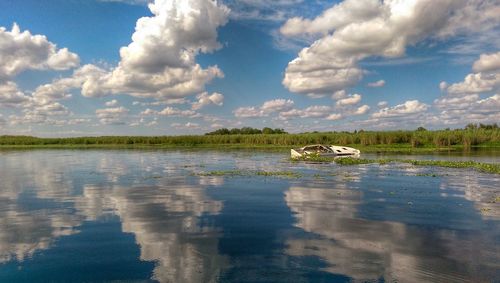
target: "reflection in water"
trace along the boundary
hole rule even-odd
[[[143,272],[136,280],[150,279],[162,282],[213,282],[226,279],[265,281],[285,281],[289,278],[299,281],[344,280],[376,280],[412,282],[429,281],[494,281],[500,277],[499,222],[499,177],[473,171],[412,166],[408,164],[367,165],[346,167],[324,164],[290,163],[282,155],[269,153],[101,151],[28,151],[24,152],[0,152],[0,278],[31,278],[30,265],[40,269],[53,267],[54,274],[45,275],[49,282],[62,271],[55,266],[77,265],[76,273],[102,268],[116,268],[120,274],[132,269],[122,277],[113,272],[109,280],[127,279],[136,270]],[[256,176],[197,176],[198,171],[235,170],[296,171],[302,173],[302,178],[292,179]],[[105,251],[90,251],[76,259],[71,252],[97,247],[110,248]],[[92,281],[95,277],[83,277],[82,281]],[[97,245],[88,239],[104,241]],[[41,268],[36,262],[47,262]]]
[[[344,274],[358,280],[374,280],[381,277],[388,281],[416,282],[429,281],[458,282],[463,281],[487,281],[495,278],[495,274],[500,267],[498,260],[498,249],[495,244],[495,238],[499,236],[497,228],[495,233],[481,234],[481,231],[459,231],[440,229],[432,229],[390,221],[377,221],[359,218],[359,211],[362,206],[369,206],[371,202],[385,202],[380,198],[368,198],[359,190],[344,187],[340,182],[336,187],[306,187],[292,186],[285,194],[285,201],[296,217],[296,226],[317,236],[304,238],[293,237],[287,240],[287,254],[294,256],[318,256],[328,264],[323,270],[336,274]],[[442,183],[447,185],[447,180]]]
[[[222,256],[218,255],[218,233],[210,223],[202,223],[200,219],[205,214],[218,214],[222,207],[222,202],[209,200],[201,188],[174,185],[169,187],[115,189],[111,197],[116,206],[116,211],[121,219],[124,232],[134,233],[136,241],[141,248],[141,260],[157,262],[154,272],[154,278],[162,282],[212,282],[217,278],[227,260]]]
[[[140,248],[140,259],[144,261],[155,261],[155,267],[152,278],[161,282],[214,282],[228,262],[226,257],[219,255],[217,250],[220,233],[204,216],[218,214],[222,208],[222,202],[212,200],[206,195],[204,185],[222,184],[223,180],[212,179],[200,180],[200,185],[189,185],[186,179],[166,179],[158,178],[179,169],[164,166],[164,160],[159,160],[153,155],[148,155],[148,160],[139,154],[115,155],[104,154],[84,157],[76,159],[71,155],[56,154],[50,159],[36,153],[28,159],[22,158],[15,154],[2,156],[0,163],[1,168],[10,168],[14,170],[0,170],[0,264],[14,260],[21,262],[34,256],[35,252],[49,249],[59,237],[76,234],[84,221],[97,221],[106,216],[118,215],[121,221],[123,233],[133,233]],[[119,183],[133,183],[137,181],[148,186],[124,186]],[[146,164],[143,171],[133,167],[138,164]],[[75,168],[80,168],[82,172],[74,172]]]

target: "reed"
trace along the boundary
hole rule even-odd
[[[112,136],[90,137],[54,138],[42,138],[27,136],[0,136],[0,146],[66,146],[70,145],[83,146],[113,145],[122,146],[163,146],[167,147],[186,146],[193,147],[207,145],[238,145],[278,147],[289,147],[320,143],[325,144],[348,145],[393,147],[406,146],[413,148],[436,148],[457,147],[470,148],[474,146],[500,146],[500,129],[471,128],[473,129],[440,130],[432,131],[423,130],[415,131],[375,131],[341,132],[318,132],[294,134],[281,133],[265,134],[221,134],[199,135],[169,136]]]

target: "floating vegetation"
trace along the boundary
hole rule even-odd
[[[251,171],[231,170],[217,170],[219,171],[199,172],[194,175],[201,176],[260,176],[273,177],[296,178],[300,178],[302,175],[299,173],[291,171]]]
[[[384,164],[391,162],[408,163],[417,166],[432,166],[452,168],[470,168],[475,169],[481,172],[496,174],[500,174],[500,164],[487,163],[483,163],[472,161],[452,161],[430,160],[417,160],[395,159],[383,159],[375,160],[367,159],[345,158],[335,159],[335,163],[342,165],[355,165],[375,163]]]
[[[438,175],[434,173],[418,173],[420,174],[416,174],[416,176],[431,177],[437,177]]]
[[[153,179],[158,179],[162,178],[162,176],[156,175],[151,175],[153,176],[148,176],[144,177],[144,180]]]
[[[473,161],[450,161],[428,160],[402,160],[398,162],[404,162],[419,166],[433,166],[453,168],[472,168],[477,170],[483,172],[487,173],[500,174],[500,164],[485,163],[481,163]]]
[[[243,176],[247,174],[243,174],[243,172],[239,170],[215,170],[217,171],[202,172],[196,173],[196,175],[201,176]]]
[[[366,164],[375,163],[378,161],[374,160],[368,159],[355,158],[351,158],[347,157],[345,158],[339,158],[335,159],[335,163],[342,165],[357,165]]]
[[[259,171],[255,173],[255,175],[260,176],[275,176],[279,177],[296,178],[300,178],[302,175],[296,172],[290,171]]]

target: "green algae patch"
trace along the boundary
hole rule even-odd
[[[194,175],[201,176],[229,176],[227,177],[236,176],[249,176],[247,177],[256,176],[274,177],[291,178],[299,178],[303,176],[299,173],[291,171],[252,171],[232,170],[216,170],[218,171],[200,172]]]
[[[338,158],[340,159],[335,159],[335,163],[341,165],[357,165],[374,163],[385,164],[392,162],[406,163],[411,164],[415,166],[431,166],[451,168],[469,168],[477,170],[481,172],[495,174],[500,174],[500,164],[492,163],[483,163],[472,161],[453,161],[431,160],[416,160],[394,159],[380,159],[376,160],[368,159],[344,158]],[[426,176],[436,177],[438,175],[432,174]]]
[[[477,170],[481,172],[496,174],[500,174],[500,164],[487,163],[483,163],[472,161],[450,161],[428,160],[403,160],[399,162],[404,162],[409,163],[413,165],[420,166],[432,166],[452,168],[472,168]]]
[[[217,171],[201,172],[197,173],[194,175],[201,176],[242,176],[246,175],[245,173],[240,170],[215,170]]]
[[[254,175],[261,176],[272,176],[277,177],[294,178],[298,178],[302,177],[302,175],[296,172],[290,171],[259,171],[254,173],[256,174]]]

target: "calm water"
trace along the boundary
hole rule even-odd
[[[500,202],[500,176],[478,173],[473,170],[419,167],[406,164],[368,165],[341,167],[331,164],[289,163],[286,154],[249,152],[107,151],[92,150],[83,151],[48,150],[0,152],[0,282],[87,282],[91,281],[166,282],[343,282],[347,281],[450,282],[500,282]],[[256,176],[253,171],[285,171],[301,172],[302,178],[292,178]],[[201,176],[213,170],[239,170],[250,173],[245,176]],[[486,156],[487,160],[500,163],[500,157]]]

